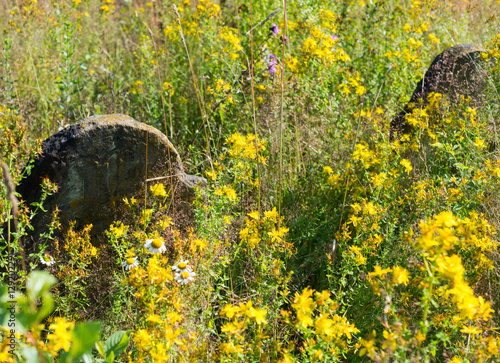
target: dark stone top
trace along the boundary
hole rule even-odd
[[[484,50],[482,48],[472,44],[465,44],[451,47],[445,50],[434,59],[424,76],[418,83],[409,102],[404,109],[391,123],[391,139],[396,132],[400,133],[410,133],[411,127],[405,122],[405,115],[411,112],[414,107],[427,104],[427,97],[432,92],[444,94],[448,96],[452,104],[459,102],[462,96],[471,97],[475,105],[479,105],[482,94],[486,85],[482,61],[479,54]]]
[[[64,229],[72,221],[76,221],[76,229],[81,228],[87,224],[93,224],[92,236],[102,234],[110,225],[116,216],[117,208],[124,197],[129,197],[137,192],[146,179],[146,159],[147,161],[147,177],[172,176],[162,181],[166,184],[173,183],[191,186],[193,178],[184,173],[179,154],[165,135],[155,128],[139,122],[125,115],[115,114],[91,117],[70,126],[46,139],[43,143],[41,156],[35,160],[31,174],[21,182],[17,189],[28,205],[40,199],[42,192],[40,184],[43,178],[47,177],[58,185],[59,189],[57,193],[49,197],[44,204],[49,212],[37,214],[32,222],[37,234],[45,230],[50,217],[50,211],[57,207],[61,210],[60,217]]]

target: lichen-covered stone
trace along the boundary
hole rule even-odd
[[[414,107],[427,104],[428,95],[432,92],[440,93],[448,96],[449,99],[452,104],[459,102],[463,96],[472,98],[474,105],[479,105],[486,85],[485,79],[484,64],[479,55],[484,49],[472,44],[465,44],[448,48],[436,57],[425,74],[423,78],[419,81],[409,102],[398,116],[391,121],[391,138],[397,133],[401,134],[411,132],[411,127],[406,122],[405,118],[406,114],[411,112]]]
[[[31,174],[20,183],[17,190],[28,205],[39,200],[42,192],[40,185],[43,178],[47,177],[59,187],[58,192],[47,199],[43,206],[50,212],[57,206],[60,210],[60,217],[63,228],[67,228],[69,221],[75,221],[77,229],[89,224],[93,224],[92,237],[102,234],[114,220],[124,197],[131,197],[144,183],[146,178],[171,176],[161,181],[167,185],[171,185],[174,190],[190,187],[197,182],[203,182],[203,178],[188,176],[184,173],[180,157],[175,148],[165,135],[156,129],[124,115],[115,114],[91,117],[70,126],[51,136],[43,142],[41,155],[35,162]],[[50,213],[36,215],[32,222],[37,235],[45,230]]]

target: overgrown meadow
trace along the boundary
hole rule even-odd
[[[0,53],[0,154],[15,184],[29,171],[29,160],[39,153],[42,140],[68,125],[95,114],[122,113],[162,130],[179,150],[187,172],[208,178],[208,186],[197,188],[189,218],[181,217],[170,183],[148,182],[139,194],[122,198],[122,217],[110,226],[99,247],[90,244],[90,225],[82,230],[69,229],[63,238],[54,237],[59,226],[56,210],[49,232],[37,238],[37,253],[23,253],[33,213],[44,213],[43,198],[37,206],[18,205],[17,229],[6,228],[13,219],[12,198],[3,182],[0,201],[3,238],[0,264],[5,272],[9,254],[16,256],[18,294],[15,332],[11,333],[8,287],[2,287],[0,362],[9,362],[113,362],[500,362],[500,257],[498,251],[500,219],[500,163],[498,126],[500,118],[500,1],[379,0],[295,1],[187,0],[183,1],[99,0],[48,1],[44,0],[4,1],[0,4],[2,37]],[[414,131],[389,140],[389,123],[403,108],[434,57],[452,45],[473,43],[484,48],[480,62],[488,69],[487,89],[482,107],[474,107],[468,98],[453,106],[445,95],[433,93],[425,106],[417,107],[406,119]],[[57,191],[57,186],[44,181],[44,197]]]

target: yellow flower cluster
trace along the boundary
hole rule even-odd
[[[137,349],[134,361],[177,361],[176,348],[195,352],[196,347],[191,345],[197,338],[196,334],[185,335],[185,329],[180,327],[185,318],[184,307],[178,284],[174,284],[174,278],[171,267],[166,257],[156,254],[148,262],[146,268],[139,266],[131,270],[130,274],[124,282],[127,286],[134,287],[137,304],[141,310],[142,319],[138,320],[138,326],[134,334],[133,341]]]
[[[132,286],[137,288],[135,296],[139,298],[147,297],[148,293],[148,286],[152,285],[162,287],[168,285],[173,279],[173,275],[170,268],[167,263],[168,261],[164,256],[156,254],[151,258],[149,259],[147,267],[145,269],[140,266],[131,270],[128,283]]]
[[[216,80],[215,84],[215,88],[210,87],[207,87],[207,92],[212,95],[216,96],[216,99],[223,100],[225,99],[228,103],[233,104],[234,104],[235,100],[230,92],[231,90],[231,85],[220,78]]]
[[[350,254],[349,252],[350,257],[354,259],[358,265],[362,265],[366,264],[366,257],[362,254],[361,249],[360,247],[356,246],[350,246],[349,249]]]
[[[225,27],[220,30],[219,34],[221,38],[225,41],[229,43],[229,45],[223,49],[225,52],[229,53],[232,59],[235,60],[239,58],[240,54],[243,50],[240,39],[234,32],[232,28]]]
[[[152,216],[154,212],[154,209],[148,208],[144,209],[141,212],[140,222],[145,226],[147,226],[150,221]]]
[[[320,70],[328,70],[331,65],[348,62],[352,59],[343,49],[338,46],[339,40],[337,33],[337,15],[329,9],[325,8],[321,8],[318,15],[315,19],[301,20],[297,22],[289,20],[287,26],[291,39],[302,39],[298,46],[300,53],[295,55],[285,55],[285,62],[289,71],[295,75],[308,76],[311,67],[319,67]]]
[[[494,162],[487,160],[485,164],[486,167],[488,172],[489,173],[499,179],[500,179],[500,160],[497,160]]]
[[[228,154],[233,157],[237,158],[248,159],[256,159],[257,156],[260,162],[265,162],[265,158],[262,157],[259,153],[266,150],[265,146],[265,142],[257,137],[253,134],[249,134],[244,136],[239,133],[235,133],[226,140],[230,147]]]
[[[321,8],[319,12],[319,18],[322,27],[329,30],[334,35],[337,31],[337,25],[336,23],[337,19],[337,15],[332,11],[333,10]]]
[[[383,269],[378,265],[376,265],[373,272],[368,273],[368,278],[374,289],[376,293],[379,293],[377,281],[373,278],[378,277],[385,279],[388,274],[392,272],[392,282],[395,284],[401,284],[408,285],[409,281],[409,275],[410,277],[409,271],[404,268],[397,266],[392,267],[394,268],[387,268]]]
[[[400,164],[404,167],[407,174],[409,174],[413,168],[411,163],[410,161],[406,159],[402,159],[400,162]]]
[[[317,292],[309,288],[305,288],[300,294],[296,292],[291,305],[294,311],[296,317],[292,319],[292,313],[284,310],[280,311],[287,321],[295,325],[298,330],[305,336],[305,349],[309,355],[314,356],[322,355],[324,353],[335,357],[339,357],[349,349],[348,344],[352,338],[352,334],[360,333],[354,324],[349,323],[346,317],[336,313],[339,306],[331,299],[329,291]]]
[[[163,85],[162,90],[170,97],[171,97],[175,94],[175,90],[172,83],[168,82],[164,82]]]
[[[248,216],[245,220],[245,227],[239,232],[241,240],[250,248],[253,249],[263,240],[267,242],[271,246],[276,248],[279,250],[284,249],[288,249],[292,246],[284,240],[285,235],[288,233],[289,229],[280,225],[280,219],[275,207],[273,210],[264,212],[264,217],[260,218],[258,211],[254,211],[248,214]]]
[[[135,81],[131,88],[131,92],[134,94],[141,94],[144,92],[143,87],[143,82],[139,80]]]
[[[488,223],[484,216],[472,211],[468,217],[461,219],[456,217],[450,212],[443,212],[434,217],[433,222],[421,222],[422,236],[418,240],[419,246],[431,256],[435,256],[459,249],[474,259],[471,263],[476,269],[483,268],[492,269],[492,263],[490,262],[478,266],[479,261],[489,261],[486,256],[492,253],[497,249],[495,242],[492,238],[495,232],[495,227]]]
[[[112,236],[117,239],[118,239],[125,236],[128,230],[129,226],[124,225],[122,222],[117,221],[111,225],[110,224],[109,232],[108,236]]]
[[[168,25],[164,28],[163,32],[165,36],[169,41],[174,42],[178,41],[180,38],[179,32],[180,28],[178,24],[178,23],[175,22],[170,25]]]
[[[370,149],[370,147],[366,143],[363,142],[356,144],[355,149],[351,158],[356,161],[361,161],[365,168],[369,168],[373,165],[379,164],[381,160],[377,155],[375,151]]]
[[[235,190],[231,187],[226,185],[221,186],[223,187],[219,187],[215,189],[214,194],[217,195],[222,196],[220,195],[225,195],[232,201],[237,201],[238,199],[238,197]]]
[[[225,82],[225,81],[221,79],[217,79],[216,84],[216,91],[221,92],[219,91],[223,91],[221,90],[227,91],[231,89],[231,85],[230,84]]]
[[[446,297],[452,296],[452,300],[456,305],[462,316],[470,320],[479,319],[488,320],[493,312],[490,302],[485,302],[482,297],[476,297],[465,276],[465,269],[462,263],[462,258],[457,254],[452,252],[460,250],[473,259],[474,267],[480,269],[491,269],[493,265],[486,255],[496,250],[496,244],[490,237],[494,229],[489,223],[474,212],[469,218],[461,219],[455,217],[452,212],[442,212],[434,217],[431,221],[421,222],[420,227],[422,234],[416,241],[427,261],[438,274],[449,281],[450,285],[445,292]]]
[[[228,304],[222,309],[220,314],[230,320],[221,327],[221,331],[227,336],[227,341],[220,344],[220,349],[222,353],[226,355],[237,354],[244,354],[251,351],[254,347],[252,346],[254,342],[249,341],[246,335],[250,332],[248,328],[253,328],[253,323],[257,324],[257,328],[258,332],[257,336],[257,340],[263,339],[262,326],[267,324],[266,316],[268,310],[254,307],[252,301],[248,301],[247,303],[241,303],[237,305]]]
[[[68,253],[71,257],[74,262],[78,261],[77,265],[87,265],[91,263],[93,258],[97,257],[99,250],[91,244],[90,239],[90,232],[92,228],[92,225],[87,225],[80,231],[74,231],[74,223],[72,223],[65,237],[64,248]]]
[[[57,355],[58,351],[62,349],[67,352],[70,348],[72,339],[72,332],[74,328],[74,322],[67,321],[64,317],[56,317],[54,322],[48,328],[54,331],[47,335],[48,344],[47,347],[49,352],[54,355]]]
[[[488,58],[493,59],[500,59],[500,34],[498,34],[492,39],[491,43],[487,43],[488,48],[486,52],[482,53],[482,57],[486,59]],[[496,68],[498,68],[498,66],[499,62],[496,62]]]
[[[213,18],[219,17],[221,14],[221,8],[219,4],[214,2],[210,0],[198,0],[196,8],[197,12],[197,16],[200,18],[204,17],[208,19]]]
[[[377,295],[383,295],[385,302],[384,314],[393,318],[395,322],[384,326],[383,340],[377,341],[375,330],[369,338],[359,340],[360,356],[367,355],[376,360],[389,358],[399,350],[403,351],[413,345],[420,345],[429,340],[430,345],[433,338],[429,329],[429,314],[436,330],[444,330],[437,334],[449,334],[451,328],[473,337],[470,350],[476,354],[498,354],[498,339],[493,336],[479,336],[488,325],[493,312],[490,302],[486,302],[481,296],[476,296],[466,275],[471,275],[478,260],[477,253],[485,258],[483,253],[490,253],[496,249],[496,244],[490,239],[494,229],[484,218],[474,213],[470,217],[461,219],[450,212],[442,212],[428,221],[420,223],[421,234],[414,243],[423,259],[423,265],[419,265],[421,274],[417,271],[417,275],[411,278],[409,271],[399,266],[383,268],[377,265],[368,275],[368,280]],[[412,312],[393,311],[397,305],[392,303],[399,290],[403,305],[407,307],[412,297],[421,296],[419,319],[423,320],[418,325]],[[404,330],[410,328],[407,324],[414,325],[418,332],[412,334],[410,340]],[[457,252],[467,255],[473,261],[464,265],[462,257]],[[404,285],[411,289],[404,292],[393,286]],[[413,289],[420,290],[417,294]],[[408,236],[413,236],[411,230]],[[408,314],[409,320],[404,319]],[[400,343],[397,347],[395,341]]]
[[[328,166],[326,166],[323,168],[323,172],[328,175],[327,178],[327,183],[332,187],[339,187],[338,182],[341,176],[335,173],[334,173],[332,168]]]
[[[315,58],[325,62],[328,64],[335,61],[347,62],[351,60],[350,56],[341,48],[334,49],[334,47],[336,40],[332,39],[331,34],[327,34],[321,31],[321,29],[317,27],[311,27],[311,36],[306,38],[301,48],[304,58]]]
[[[355,94],[361,96],[365,94],[366,90],[362,83],[361,78],[359,72],[356,72],[355,74],[349,77],[337,86],[337,87],[343,94],[347,95],[351,94],[352,90],[354,90]],[[367,116],[367,117],[371,116],[371,111],[361,110],[361,116]],[[355,117],[357,117],[360,115],[358,113],[354,113]]]
[[[114,9],[115,11],[115,1],[113,0],[106,0],[102,3],[105,4],[101,6],[101,11],[105,14],[113,12]]]
[[[168,195],[168,193],[166,192],[164,184],[159,183],[151,186],[150,185],[150,190],[155,197],[167,197]]]

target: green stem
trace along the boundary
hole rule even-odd
[[[424,262],[426,269],[428,273],[431,278],[430,282],[430,286],[428,290],[429,294],[428,297],[425,302],[424,312],[423,316],[424,328],[424,332],[423,330],[424,336],[427,332],[428,327],[427,322],[428,311],[432,297],[434,280],[434,277],[428,263],[426,259],[424,257]]]

